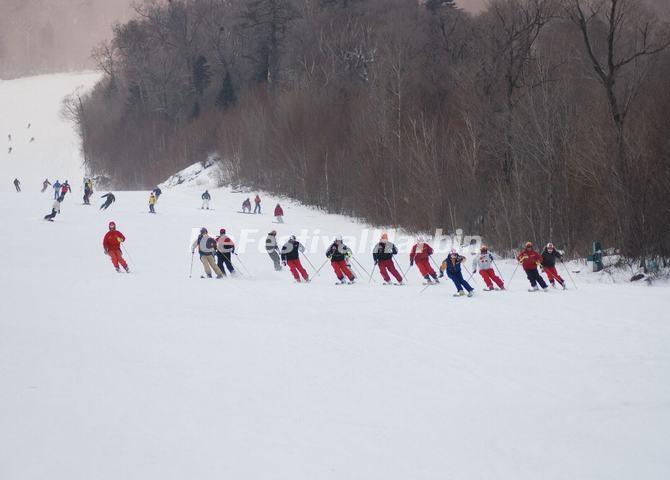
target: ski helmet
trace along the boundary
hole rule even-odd
[[[208,232],[208,230],[204,227],[203,226],[200,230],[200,233],[203,234],[207,234]]]
[[[226,229],[225,228],[221,228],[220,230],[220,234],[222,235],[226,233]]]
[[[451,249],[450,254],[452,256],[457,256],[458,254],[459,253],[455,250],[457,249]]]
[[[488,251],[488,247],[486,245],[482,245],[480,248],[480,250],[483,254],[484,253]]]
[[[531,248],[533,248],[533,243],[529,241],[527,243],[526,241],[525,247],[526,249]]]
[[[549,242],[546,246],[547,249],[549,250],[553,250],[554,248],[554,247],[553,243]]]
[[[111,229],[115,229],[116,227],[116,225],[114,221],[110,221],[108,225],[108,228]]]
[[[289,239],[289,240],[294,241],[296,241],[296,239],[295,235],[291,235]]]
[[[270,235],[274,235],[273,236],[277,234],[276,230],[272,230],[270,233]]]

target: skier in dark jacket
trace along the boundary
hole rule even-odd
[[[157,185],[156,187],[153,191],[157,199],[161,196],[162,192],[162,191]]]
[[[552,243],[548,243],[542,252],[542,260],[541,265],[545,274],[546,274],[551,286],[555,288],[555,282],[558,281],[558,282],[564,290],[567,288],[564,280],[558,273],[556,267],[556,260],[562,261],[562,255],[557,251]]]
[[[457,289],[457,293],[453,296],[460,296],[465,295],[464,288],[468,293],[468,297],[472,297],[474,289],[470,285],[463,277],[462,270],[462,263],[466,258],[458,254],[456,250],[452,249],[449,256],[443,261],[440,270],[440,277],[443,277],[445,270],[447,275],[453,282]]]
[[[209,209],[209,204],[211,199],[211,195],[209,193],[207,189],[201,196],[202,202],[202,203],[201,209]]]
[[[242,204],[242,213],[251,213],[251,202],[249,198],[247,198]]]
[[[291,236],[288,241],[281,249],[281,258],[284,266],[288,266],[296,282],[301,283],[301,275],[303,280],[309,283],[309,275],[302,265],[299,256],[300,252],[304,252],[304,246],[298,242],[295,236]]]
[[[217,265],[225,277],[226,275],[226,267],[231,275],[235,275],[235,270],[232,264],[231,257],[235,252],[235,245],[232,239],[226,235],[226,231],[225,228],[221,228],[219,237],[216,238],[216,249]]]
[[[352,255],[351,250],[344,244],[341,236],[337,236],[326,252],[326,256],[330,259],[332,267],[340,283],[345,283],[344,276],[348,277],[349,283],[354,283],[355,277],[351,271],[348,264],[348,260]]]
[[[388,236],[385,232],[381,237],[380,241],[373,249],[373,258],[375,265],[377,265],[384,280],[384,284],[391,284],[391,279],[389,273],[393,275],[399,284],[403,284],[403,278],[396,268],[392,257],[398,253],[396,246],[392,242],[388,241]]]
[[[266,236],[265,247],[266,251],[273,262],[275,271],[282,271],[281,259],[278,246],[276,237],[277,233],[274,229]]]
[[[111,204],[115,202],[115,197],[113,193],[110,192],[106,194],[101,196],[101,198],[106,198],[105,202],[101,205],[100,209],[104,209],[106,210]]]
[[[15,178],[13,182],[14,186],[15,186],[16,192],[21,192],[20,184],[20,180],[19,182],[18,178]]]

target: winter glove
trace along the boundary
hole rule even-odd
[[[477,268],[474,268],[472,274],[473,272],[473,274],[477,272]]]
[[[110,255],[109,254],[107,250],[104,250],[104,254],[106,255]]]
[[[282,261],[283,266],[287,266],[287,262],[286,261]]]
[[[414,264],[414,262],[412,259],[410,262],[410,266],[411,268]]]
[[[439,276],[439,278],[443,278],[444,276],[444,271],[440,271]]]

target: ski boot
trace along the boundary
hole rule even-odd
[[[472,297],[474,294],[474,290],[472,290],[468,292],[467,297]]]

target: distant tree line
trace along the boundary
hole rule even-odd
[[[119,186],[147,188],[180,168],[216,153],[224,160],[235,182],[286,195],[333,212],[355,215],[376,224],[400,226],[417,231],[439,228],[480,233],[499,249],[513,248],[523,240],[551,241],[577,254],[587,254],[596,239],[634,258],[670,257],[670,30],[661,17],[634,0],[492,0],[481,14],[469,15],[449,0],[175,0],[138,6],[135,19],[114,29],[114,40],[97,48],[94,55],[105,76],[91,94],[71,105],[78,119],[88,168],[113,177]]]

